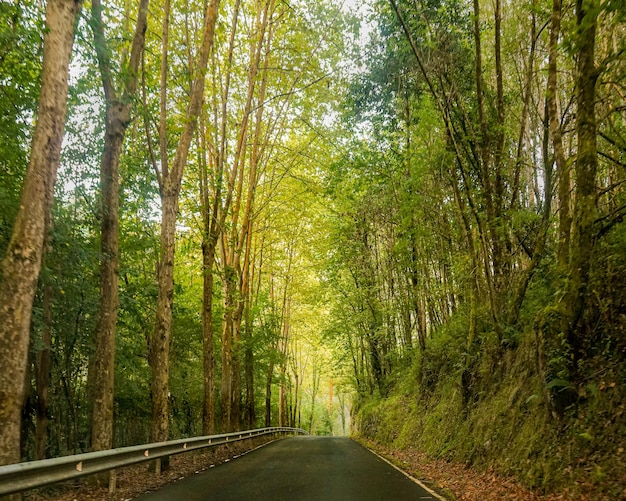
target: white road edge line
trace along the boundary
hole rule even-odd
[[[366,447],[366,449],[379,458],[407,477],[407,478],[415,483],[431,494],[433,496],[440,501],[448,501],[448,500],[435,492],[419,480],[413,477],[409,474],[373,450]]]

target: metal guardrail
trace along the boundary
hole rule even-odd
[[[272,427],[224,434],[175,440],[171,441],[133,446],[36,461],[0,466],[0,495],[5,495],[45,486],[58,482],[75,479],[84,476],[107,471],[168,456],[262,436],[276,434],[309,434],[305,430],[297,428],[281,427]]]

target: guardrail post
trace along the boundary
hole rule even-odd
[[[116,470],[110,470],[109,475],[109,480],[108,491],[110,496],[114,495],[116,491],[116,485],[117,475]]]

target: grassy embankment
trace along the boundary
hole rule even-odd
[[[536,280],[529,291],[518,325],[505,330],[507,339],[500,339],[490,328],[487,314],[480,315],[476,339],[471,348],[467,346],[469,320],[467,311],[459,310],[448,324],[433,334],[424,353],[413,353],[389,378],[389,394],[384,398],[374,396],[362,399],[356,413],[356,426],[360,435],[396,449],[414,448],[431,456],[461,462],[479,469],[490,469],[519,479],[523,484],[543,492],[570,491],[611,499],[626,499],[626,318],[624,304],[626,285],[621,280],[624,249],[616,250],[617,240],[604,248],[603,257],[596,262],[588,307],[580,325],[586,341],[583,351],[576,356],[559,333],[558,290],[554,290],[555,279]]]

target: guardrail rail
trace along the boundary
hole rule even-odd
[[[196,437],[120,448],[15,464],[0,467],[0,496],[16,493],[102,472],[178,454],[268,435],[280,435],[309,434],[301,428],[279,427],[272,427],[210,436]]]

